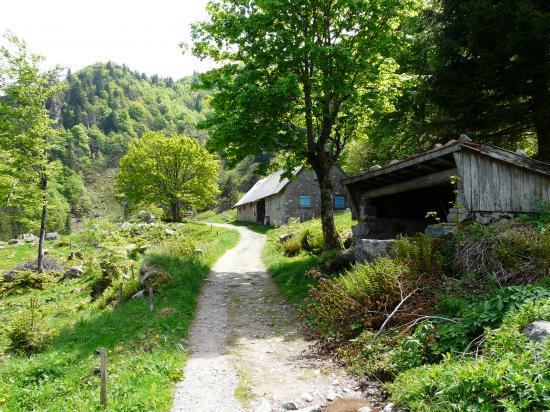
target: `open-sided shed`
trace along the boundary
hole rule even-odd
[[[428,231],[450,231],[455,224],[470,218],[483,224],[509,215],[532,212],[538,200],[550,201],[550,165],[491,145],[476,143],[463,135],[460,140],[451,141],[445,145],[436,145],[432,150],[391,163],[383,167],[375,166],[367,172],[346,178],[342,181],[350,195],[352,214],[359,223],[354,229],[354,237],[361,239],[392,239],[398,234],[412,234],[424,231],[436,219],[447,224],[431,225]],[[430,222],[428,214],[434,217]]]

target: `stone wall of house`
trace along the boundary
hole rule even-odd
[[[284,224],[292,217],[302,220],[308,220],[320,216],[321,208],[320,192],[315,172],[304,169],[297,175],[295,180],[291,181],[281,193],[281,206],[282,212],[280,218]],[[337,168],[333,168],[331,174],[334,184],[334,189],[333,194],[345,196],[344,189],[340,183],[341,179],[345,176],[341,170]],[[310,208],[305,208],[300,207],[300,196],[310,196]],[[348,199],[346,199],[344,208],[348,208]]]
[[[280,226],[288,222],[289,218],[297,218],[301,220],[308,220],[319,216],[321,212],[320,203],[320,193],[318,184],[315,173],[309,170],[304,169],[297,174],[295,179],[288,183],[286,187],[279,193],[265,198],[265,219],[264,223],[276,226]],[[256,222],[256,202],[247,204],[237,207],[237,220],[252,222]],[[340,195],[346,197],[345,202],[344,209],[349,207],[349,201],[346,196],[344,189],[340,182],[345,175],[339,168],[334,168],[331,172],[334,184],[333,195]],[[305,208],[300,207],[300,196],[310,196],[310,208]]]

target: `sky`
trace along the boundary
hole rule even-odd
[[[212,62],[202,61],[194,57],[188,52],[184,55],[178,45],[183,41],[191,46],[190,23],[208,18],[205,9],[208,0],[0,0],[0,34],[2,35],[8,30],[25,40],[30,50],[46,57],[46,65],[51,66],[58,64],[74,71],[93,63],[112,61],[119,64],[125,64],[133,70],[177,79],[195,72],[205,71],[213,67]]]

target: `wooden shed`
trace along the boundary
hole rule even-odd
[[[520,153],[515,153],[490,145],[473,142],[464,134],[460,140],[455,140],[443,145],[436,145],[432,150],[391,163],[383,167],[374,166],[368,172],[345,178],[342,182],[348,189],[353,217],[360,222],[354,229],[354,237],[361,239],[392,239],[398,234],[412,234],[424,231],[441,232],[451,231],[456,224],[467,219],[485,223],[520,213],[528,213],[534,210],[538,201],[550,201],[550,165],[534,160]]]

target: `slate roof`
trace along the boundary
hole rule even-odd
[[[281,169],[276,172],[260,180],[233,206],[235,207],[249,203],[254,202],[272,195],[279,193],[289,182],[288,178],[280,179],[285,170]],[[294,176],[302,169],[297,167],[294,172]]]

